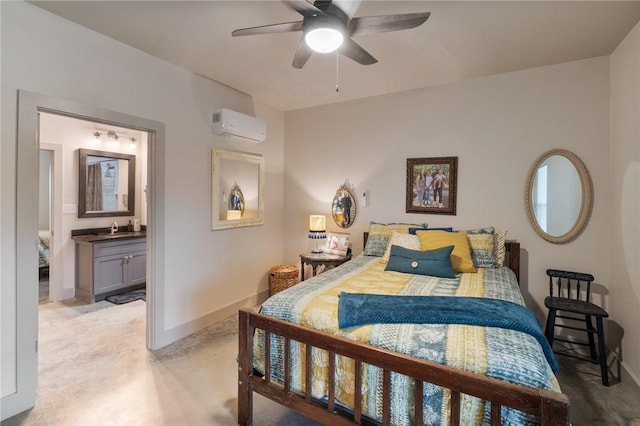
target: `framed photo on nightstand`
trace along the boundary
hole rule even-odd
[[[347,254],[349,246],[350,234],[346,233],[333,233],[329,232],[327,235],[327,240],[326,244],[323,248],[323,252],[333,254],[341,255],[343,256]]]

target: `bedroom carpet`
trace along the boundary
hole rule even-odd
[[[103,301],[89,306],[73,299],[65,302],[51,302],[40,306],[39,380],[36,407],[3,422],[2,426],[27,425],[100,426],[115,425],[236,425],[236,392],[237,320],[234,316],[155,352],[145,350],[145,302],[140,300],[122,305],[116,305]],[[598,366],[559,356],[560,367],[559,382],[572,401],[572,422],[573,426],[590,425],[640,425],[640,389],[629,380],[619,381],[612,376],[612,387],[601,387]],[[254,422],[255,426],[290,425],[313,426],[317,424],[256,394],[254,398]]]

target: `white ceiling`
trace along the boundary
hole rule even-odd
[[[582,59],[610,54],[640,19],[640,1],[363,1],[355,16],[361,16],[430,11],[431,15],[425,24],[415,29],[358,37],[356,41],[378,59],[378,64],[363,66],[341,56],[338,65],[340,91],[336,92],[336,54],[314,54],[301,71],[290,66],[301,33],[231,37],[231,31],[240,28],[297,20],[301,17],[278,1],[148,1],[31,1],[35,5],[172,63],[251,95],[261,101],[282,110],[290,110],[454,82],[465,79]]]

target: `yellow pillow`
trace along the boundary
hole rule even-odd
[[[432,231],[425,230],[416,232],[420,241],[421,250],[431,250],[453,245],[454,249],[451,255],[451,259],[452,267],[455,273],[466,272],[478,272],[474,265],[472,259],[468,240],[465,232],[452,232],[432,230]]]

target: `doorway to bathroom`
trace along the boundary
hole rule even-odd
[[[40,167],[39,180],[38,253],[39,302],[58,301],[77,297],[86,300],[86,292],[79,295],[78,279],[88,280],[78,272],[93,270],[84,257],[80,265],[76,264],[78,247],[72,235],[85,231],[89,233],[106,232],[115,224],[120,232],[134,226],[143,234],[147,227],[147,173],[148,133],[139,130],[51,113],[41,112],[39,116]],[[122,273],[132,269],[135,262],[137,276],[135,282],[138,288],[146,283],[146,255],[145,238],[136,246],[141,246],[135,257],[130,256],[120,265],[115,260],[109,264],[114,267],[113,272],[117,274],[116,266],[122,267]],[[81,152],[102,153],[105,157],[78,157]],[[99,198],[86,190],[99,188]],[[87,175],[86,170],[100,170],[99,174]],[[130,162],[106,156],[131,158]],[[117,282],[122,278],[118,276],[113,279]],[[127,162],[132,167],[123,167]],[[89,178],[92,186],[86,185]],[[84,170],[78,169],[82,163]],[[86,203],[90,199],[92,206]]]
[[[16,232],[15,259],[16,270],[15,319],[6,329],[11,331],[6,340],[11,343],[9,350],[4,352],[15,354],[15,390],[10,399],[4,398],[3,402],[11,403],[11,410],[17,412],[27,409],[35,404],[38,370],[38,272],[34,266],[38,264],[38,254],[35,243],[38,238],[39,193],[38,189],[40,138],[39,130],[40,114],[44,113],[67,117],[108,126],[115,126],[147,133],[148,142],[146,157],[148,166],[146,171],[147,187],[144,192],[147,205],[147,238],[146,245],[147,257],[146,278],[147,296],[145,322],[147,349],[156,349],[162,344],[164,319],[164,270],[159,265],[164,265],[164,197],[163,188],[165,172],[165,125],[160,122],[25,91],[18,90],[18,120],[17,143],[15,225]],[[78,169],[75,162],[61,166],[64,173],[77,173]],[[63,200],[58,211],[72,211],[73,202]],[[52,247],[56,250],[66,248],[56,242],[56,238],[63,236],[54,230]],[[64,266],[59,270],[68,270]],[[57,226],[53,219],[53,227]],[[62,288],[67,289],[68,283]]]

